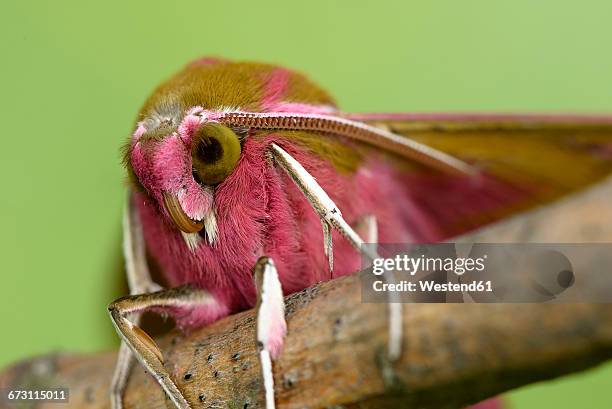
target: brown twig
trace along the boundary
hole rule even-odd
[[[355,275],[320,284],[287,298],[288,335],[283,353],[275,365],[276,400],[279,408],[317,408],[341,406],[347,408],[458,408],[522,385],[584,369],[612,357],[612,307],[605,305],[550,305],[406,304],[403,323],[405,335],[401,360],[392,364],[385,357],[387,337],[386,304],[362,304],[359,278]],[[174,332],[159,339],[168,367],[194,408],[262,408],[262,386],[255,348],[254,311],[246,311],[185,336]],[[546,241],[608,241],[612,239],[612,229],[602,224],[602,219],[611,220],[612,211],[608,209],[612,183],[607,183],[579,197],[504,223],[467,237],[464,241]],[[0,388],[37,388],[68,387],[71,392],[69,405],[48,404],[50,408],[109,408],[108,388],[115,360],[115,353],[92,355],[50,355],[14,365],[0,376]],[[137,365],[133,371],[126,394],[126,408],[163,408],[172,407],[152,378]],[[568,222],[572,214],[582,217],[579,223]],[[559,234],[557,219],[563,219],[563,233]]]

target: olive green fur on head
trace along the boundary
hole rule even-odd
[[[176,132],[184,117],[191,108],[199,106],[206,110],[238,110],[256,112],[263,111],[262,102],[272,79],[281,71],[286,77],[286,84],[280,98],[283,103],[297,103],[336,108],[335,101],[326,91],[299,73],[273,65],[253,62],[237,62],[217,59],[210,63],[196,62],[188,65],[157,87],[146,100],[138,113],[136,122],[143,124],[146,130],[139,138],[141,148],[147,150],[164,138]],[[194,175],[203,183],[209,185],[219,183],[233,170],[240,154],[240,139],[228,128],[214,129],[206,126],[198,131],[191,148],[192,152]],[[255,131],[248,137],[258,137],[274,133],[298,145],[332,164],[340,173],[355,172],[362,160],[362,155],[355,147],[347,146],[346,142],[337,138],[312,132],[274,131]],[[123,149],[123,162],[127,170],[129,182],[139,191],[143,189],[131,166],[130,158],[134,140],[130,137]],[[223,152],[218,164],[209,163],[210,155],[214,154],[214,146],[219,140],[205,136],[211,131],[224,141],[220,146]]]
[[[178,106],[183,113],[188,109],[195,106],[200,106],[206,109],[238,108],[244,111],[252,111],[257,112],[261,110],[261,102],[269,79],[279,67],[267,64],[250,62],[236,62],[222,61],[214,64],[204,65],[189,65],[158,87],[146,101],[140,111],[138,120],[142,120],[156,112],[162,112],[174,109]],[[283,98],[283,102],[295,102],[319,105],[335,106],[335,102],[328,93],[301,74],[286,70],[289,76],[287,89]]]
[[[277,131],[276,134],[285,139],[302,147],[308,151],[329,162],[339,173],[355,173],[363,161],[363,147],[351,144],[350,141],[343,140],[337,137],[331,137],[314,132],[304,131]],[[268,131],[262,131],[252,137],[262,137],[270,133]]]

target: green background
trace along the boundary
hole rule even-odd
[[[587,0],[437,1],[380,1],[365,2],[324,0],[295,2],[234,1],[223,3],[200,0],[175,2],[73,1],[40,1],[4,2],[0,7],[0,108],[2,123],[0,219],[2,259],[0,308],[2,321],[0,367],[20,358],[52,350],[92,351],[116,347],[116,339],[104,306],[120,293],[117,273],[120,215],[124,189],[124,175],[120,165],[119,146],[129,133],[136,110],[152,87],[191,59],[204,54],[279,63],[304,71],[335,94],[344,110],[359,111],[441,110],[564,111],[612,111],[611,2]],[[515,408],[605,408],[612,402],[612,365],[582,374],[526,388],[510,394]]]

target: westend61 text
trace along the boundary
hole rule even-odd
[[[418,284],[414,282],[403,280],[397,283],[386,283],[381,280],[373,282],[373,289],[377,292],[438,292],[493,292],[491,281],[473,281],[469,283],[441,283],[431,280],[419,280]]]

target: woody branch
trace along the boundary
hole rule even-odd
[[[386,360],[387,326],[385,304],[362,304],[359,278],[354,275],[317,285],[287,298],[288,335],[283,353],[274,366],[277,404],[279,408],[316,408],[341,406],[347,408],[395,408],[399,407],[454,408],[465,406],[523,385],[585,369],[612,357],[612,307],[602,304],[513,305],[439,304],[406,304],[403,320],[405,338],[400,360],[392,364]],[[245,311],[185,336],[173,332],[158,340],[168,367],[193,407],[261,408],[263,392],[254,338],[255,328],[254,311]],[[465,242],[508,241],[612,241],[612,228],[601,220],[612,220],[608,199],[612,193],[612,183],[607,182],[581,195],[462,238]],[[62,407],[93,409],[109,407],[108,390],[115,360],[115,353],[87,355],[53,354],[17,364],[0,375],[0,387],[68,387],[71,401]],[[168,401],[150,376],[137,366],[133,370],[125,397],[126,408],[167,408]]]

